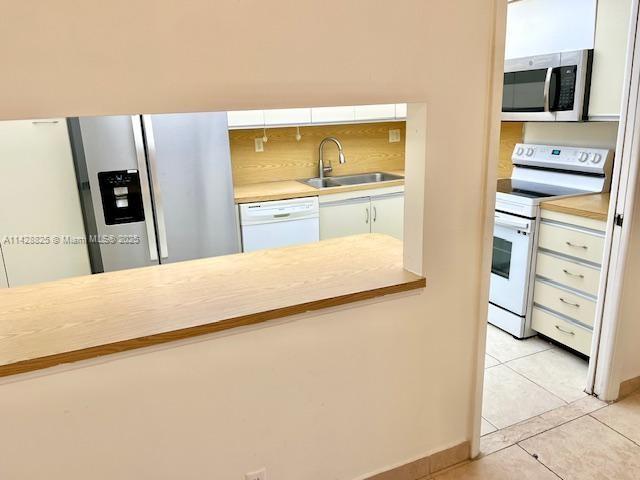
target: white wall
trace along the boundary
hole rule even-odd
[[[488,186],[497,165],[487,165],[498,143],[488,144],[489,131],[497,131],[498,119],[491,83],[502,62],[502,48],[493,52],[494,29],[504,36],[505,1],[494,0],[404,0],[394,3],[335,0],[300,2],[291,0],[216,2],[205,0],[163,2],[116,0],[109,2],[64,0],[50,4],[28,0],[4,5],[0,44],[5,45],[0,86],[0,118],[25,118],[85,114],[210,110],[403,102],[427,102],[423,156],[408,172],[424,172],[421,183],[408,182],[406,217],[411,240],[411,262],[421,261],[429,287],[421,294],[363,304],[226,336],[210,337],[203,342],[105,358],[103,364],[81,363],[79,369],[18,378],[0,387],[0,409],[2,413],[0,478],[155,478],[239,479],[243,473],[266,464],[275,480],[350,480],[471,439],[478,348],[477,335],[486,311],[486,299],[477,295],[490,276],[481,266],[487,223]],[[464,75],[450,75],[464,65]]]

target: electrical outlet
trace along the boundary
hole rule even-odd
[[[389,132],[389,143],[396,143],[401,141],[401,133],[400,129],[390,129]]]
[[[263,152],[264,150],[264,141],[262,137],[259,137],[254,139],[255,143],[255,152]]]
[[[267,480],[266,472],[266,468],[261,469],[261,470],[245,474],[245,480]]]

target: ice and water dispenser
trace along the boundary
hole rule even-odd
[[[137,170],[119,170],[117,171],[99,172],[98,177],[103,207],[105,222],[108,225],[137,222],[145,220],[139,173]]]

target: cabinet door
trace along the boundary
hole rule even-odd
[[[8,281],[11,287],[87,274],[91,273],[88,252],[85,242],[85,231],[66,121],[62,118],[49,120],[0,122],[0,129],[0,238],[6,237],[1,245]]]
[[[365,105],[355,106],[355,117],[356,121],[367,121],[374,120],[395,119],[396,111],[395,104],[380,104],[376,105]]]
[[[248,127],[262,127],[265,123],[264,110],[246,110],[244,111],[231,111],[227,112],[228,124],[229,128]]]
[[[294,108],[292,109],[280,109],[264,110],[264,121],[267,126],[286,125],[299,125],[311,123],[311,108]]]
[[[589,117],[615,120],[619,114],[623,86],[628,28],[630,17],[630,2],[615,0],[598,0],[597,5],[597,20],[595,30],[594,56],[589,107]]]
[[[369,197],[355,199],[320,205],[320,240],[332,238],[366,233],[370,233],[371,229],[371,214]]]
[[[399,120],[403,120],[406,119],[407,113],[407,104],[405,103],[401,103],[399,104],[395,104],[395,118]]]
[[[403,238],[404,200],[404,194],[392,195],[371,198],[372,221],[370,230],[374,233],[386,234],[402,240]]]
[[[355,106],[339,106],[337,107],[316,107],[312,108],[312,123],[325,123],[348,122],[353,122],[355,119]]]

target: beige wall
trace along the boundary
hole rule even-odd
[[[264,464],[277,480],[350,480],[471,439],[473,428],[473,400],[477,398],[478,333],[486,308],[487,262],[490,195],[485,187],[496,180],[498,119],[490,81],[502,54],[493,57],[494,28],[504,35],[505,0],[404,0],[395,3],[334,0],[304,3],[291,0],[218,2],[204,0],[152,2],[63,0],[49,3],[27,0],[3,6],[3,74],[0,78],[0,118],[23,118],[86,114],[209,110],[426,101],[426,120],[407,120],[407,125],[426,124],[426,134],[409,150],[425,154],[407,161],[407,171],[425,175],[407,182],[407,258],[429,277],[425,293],[318,314],[233,335],[208,338],[198,343],[106,358],[104,364],[83,363],[75,370],[14,379],[0,387],[0,409],[2,413],[0,478],[128,479],[199,478],[233,479]]]

